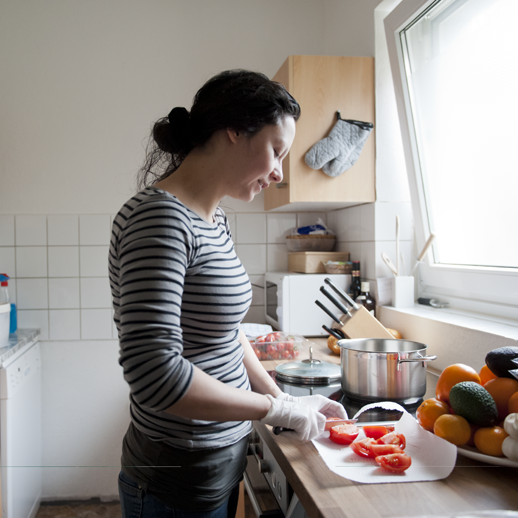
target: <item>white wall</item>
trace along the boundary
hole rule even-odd
[[[3,77],[0,107],[0,271],[12,274],[11,292],[18,305],[20,327],[42,328],[45,474],[42,498],[48,500],[99,497],[116,498],[116,476],[122,437],[128,422],[127,390],[117,362],[118,347],[111,321],[111,311],[107,294],[106,255],[111,217],[134,191],[134,178],[143,157],[143,146],[153,120],[165,115],[174,105],[190,105],[193,94],[206,79],[224,69],[238,67],[259,70],[272,77],[289,54],[374,55],[374,8],[380,0],[127,0],[24,0],[4,0],[0,7],[0,68]],[[265,269],[286,269],[287,254],[282,235],[291,226],[313,222],[320,214],[264,213],[261,196],[250,205],[224,199],[239,253],[255,284],[261,284]],[[259,321],[262,290],[254,289],[254,304],[248,318]]]

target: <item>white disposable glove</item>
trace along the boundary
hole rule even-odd
[[[316,395],[296,397],[286,393],[282,393],[275,399],[307,405],[328,417],[338,417],[342,419],[348,419],[347,413],[341,404],[321,395]]]
[[[307,405],[275,398],[268,394],[266,395],[271,401],[271,407],[266,416],[260,422],[274,427],[279,426],[289,430],[285,434],[289,434],[302,441],[307,441],[316,438],[324,432],[326,419],[324,415]]]

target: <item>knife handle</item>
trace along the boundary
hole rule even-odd
[[[322,326],[322,327],[326,332],[334,337],[338,340],[341,340],[345,338],[345,337],[340,335],[341,331],[340,330],[332,329],[325,325]]]
[[[343,313],[346,314],[350,317],[352,317],[352,316],[348,308],[337,299],[325,286],[321,286],[320,291]]]
[[[325,278],[325,283],[326,283],[340,296],[351,305],[353,309],[358,310],[359,310],[359,305],[355,302],[354,302],[352,298],[340,288],[333,283],[329,278]]]
[[[278,426],[272,428],[272,430],[275,435],[278,435],[283,432],[291,432],[295,431],[293,429],[285,428]]]
[[[316,301],[315,299],[315,304],[321,308],[326,314],[331,317],[334,321],[342,326],[344,325],[328,308],[317,299]]]

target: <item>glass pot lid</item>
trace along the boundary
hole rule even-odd
[[[310,345],[309,350],[309,359],[291,362],[279,365],[275,368],[277,379],[290,383],[301,384],[314,384],[325,385],[341,380],[341,366],[313,358],[313,349]]]

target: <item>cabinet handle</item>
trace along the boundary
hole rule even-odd
[[[288,183],[279,183],[275,184],[276,188],[283,188],[288,186]]]

